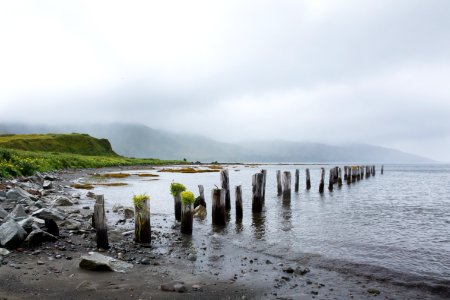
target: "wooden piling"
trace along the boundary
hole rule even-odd
[[[384,165],[382,165],[381,168],[381,175],[383,175],[384,171]]]
[[[151,245],[151,234],[150,213],[149,204],[150,198],[144,194],[144,195],[133,196],[135,213],[134,217],[135,219],[135,242],[147,245]]]
[[[277,196],[281,196],[282,194],[282,190],[281,175],[281,171],[279,170],[276,171],[277,183]]]
[[[340,166],[338,169],[338,187],[342,187],[342,174]]]
[[[346,182],[347,180],[347,185],[350,185],[351,183],[352,176],[352,172],[351,167],[346,167],[347,169],[347,177]]]
[[[198,196],[194,203],[194,210],[197,206],[201,205],[206,208],[206,203],[204,193],[204,189],[203,185],[198,185],[199,193],[199,198]]]
[[[286,171],[284,172],[283,173],[282,179],[283,189],[283,200],[289,200],[291,197],[291,172],[287,171]]]
[[[294,188],[296,193],[300,192],[299,191],[299,169],[296,169],[295,172],[295,179]]]
[[[181,222],[180,230],[182,234],[192,235],[193,221],[193,207],[192,203],[182,203]]]
[[[220,174],[221,174],[221,183],[222,189],[225,189],[226,191],[226,199],[225,197],[226,210],[230,210],[231,208],[231,199],[230,195],[229,178],[229,173],[228,169],[224,169],[226,170],[222,170]]]
[[[323,168],[321,168],[321,175],[319,187],[319,193],[321,193],[321,195],[324,191],[324,185],[325,169]]]
[[[262,193],[262,200],[264,204],[265,202],[266,186],[266,180],[267,174],[267,170],[263,169],[262,168],[261,173],[263,176]]]
[[[311,186],[310,173],[310,171],[307,167],[306,172],[306,190],[310,190]]]
[[[176,221],[181,221],[181,198],[180,193],[176,193],[178,194],[174,195],[174,201],[175,217]]]
[[[93,219],[95,226],[96,232],[96,236],[97,248],[102,249],[108,249],[109,247],[107,229],[106,217],[105,213],[104,204],[104,195],[96,195],[96,202],[94,205],[94,212]]]
[[[212,224],[215,225],[219,225],[221,226],[226,225],[226,205],[225,201],[226,197],[226,190],[224,189],[220,189],[216,188],[212,190],[212,205],[211,203],[212,209]]]
[[[331,193],[333,191],[334,177],[334,168],[332,168],[331,170],[330,168],[329,175],[329,180],[328,189]]]
[[[236,220],[241,220],[243,217],[243,213],[242,194],[242,189],[241,185],[235,187],[235,199],[236,215]]]
[[[344,181],[347,181],[347,166],[342,167],[344,168]]]
[[[374,166],[372,166],[372,176],[375,176],[376,174],[376,167]]]
[[[263,207],[262,190],[263,178],[263,174],[261,173],[257,173],[253,175],[252,180],[252,212],[261,212]]]

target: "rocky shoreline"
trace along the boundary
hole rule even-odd
[[[91,221],[95,199],[93,193],[71,188],[70,184],[73,180],[86,176],[92,170],[71,170],[0,181],[0,299],[21,299],[31,296],[41,299],[123,299],[171,299],[184,298],[207,299],[362,299],[373,297],[385,299],[445,299],[448,295],[446,289],[434,293],[353,274],[345,274],[261,253],[257,253],[220,242],[220,236],[210,231],[195,236],[203,247],[197,248],[192,246],[192,238],[179,233],[178,224],[162,215],[152,215],[152,248],[145,248],[133,242],[133,222],[131,212],[125,208],[118,207],[108,212],[110,249],[106,250],[96,249],[95,234]],[[133,168],[107,168],[108,171]],[[113,271],[93,271],[88,269],[106,269]]]

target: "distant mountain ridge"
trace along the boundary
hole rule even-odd
[[[158,130],[139,124],[122,124],[118,123],[104,124],[60,126],[40,125],[29,125],[21,123],[0,124],[0,133],[28,134],[33,133],[68,133],[73,132],[86,133],[97,138],[105,138],[109,140],[115,152],[123,156],[143,158],[150,157],[165,159],[180,159],[185,158],[190,161],[212,162],[210,161],[230,162],[325,162],[398,163],[424,163],[433,161],[426,158],[393,149],[370,145],[355,144],[346,146],[338,146],[316,143],[307,143],[283,141],[271,141],[247,142],[240,144],[234,144],[219,142],[202,136],[177,134],[162,130]]]

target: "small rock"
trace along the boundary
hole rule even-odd
[[[43,265],[46,263],[40,260],[38,260],[37,263],[37,265]]]
[[[146,257],[146,258],[141,259],[140,264],[145,265],[149,265],[150,263],[150,259]]]
[[[53,205],[56,206],[73,206],[74,204],[70,199],[64,196],[60,196],[53,201]]]
[[[193,216],[200,219],[204,219],[207,215],[207,211],[205,207],[202,205],[198,205],[194,210],[194,214]]]
[[[181,287],[185,285],[184,284],[184,282],[180,281],[173,281],[171,282],[165,283],[160,285],[160,289],[163,291],[167,291],[172,292],[176,291],[176,288],[180,289],[179,290],[183,288]],[[184,291],[186,291],[186,288],[184,287]]]
[[[381,292],[378,290],[373,288],[369,288],[367,291],[368,293],[374,296],[376,296],[380,294]]]
[[[42,187],[44,189],[49,190],[47,189],[51,189],[53,188],[53,184],[52,182],[48,180],[44,180]]]
[[[283,270],[283,272],[290,273],[294,273],[294,269],[292,269],[289,265],[288,267],[284,267]]]
[[[187,291],[187,289],[185,285],[183,284],[178,284],[174,285],[174,287],[175,291],[179,293],[183,293]]]
[[[124,210],[124,215],[125,219],[129,219],[134,218],[134,209],[130,207],[125,207]]]
[[[187,259],[190,261],[196,261],[197,260],[197,256],[196,255],[191,253],[191,254],[188,255]]]
[[[8,256],[6,255],[10,254],[10,250],[9,252],[8,250],[4,248],[0,248],[0,256]]]

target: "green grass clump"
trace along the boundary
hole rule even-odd
[[[181,199],[182,203],[187,204],[193,204],[195,201],[195,197],[193,193],[189,191],[185,191],[181,192]]]
[[[64,169],[91,168],[143,165],[143,166],[154,165],[158,165],[179,164],[183,162],[175,160],[146,159],[130,158],[119,156],[90,156],[70,153],[48,152],[26,151],[0,148],[0,178],[7,178],[21,176],[28,176],[33,174],[37,171],[41,172],[45,172]]]
[[[132,199],[133,201],[134,206],[140,209],[142,209],[143,203],[145,201],[150,200],[150,197],[146,194],[137,194],[139,195],[134,195]]]
[[[173,196],[175,196],[186,190],[186,188],[183,184],[179,183],[172,182],[170,187],[170,191]]]

